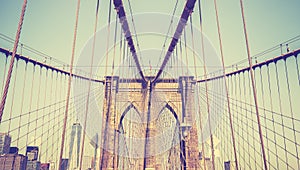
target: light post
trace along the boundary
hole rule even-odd
[[[188,139],[189,133],[189,131],[191,127],[191,125],[187,123],[183,122],[183,124],[182,122],[179,128],[180,128],[180,134],[181,138],[179,139],[181,139],[180,144],[180,151],[181,149],[180,158],[182,163],[181,165],[183,170],[186,170],[186,163],[187,165],[186,158],[186,143]]]

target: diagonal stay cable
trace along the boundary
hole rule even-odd
[[[20,37],[22,27],[27,4],[27,0],[24,0],[22,8],[22,10],[19,22],[18,29],[16,35],[14,46],[11,59],[10,62],[9,69],[8,67],[8,72],[4,88],[3,94],[1,99],[0,112],[0,124],[2,119],[2,118],[6,101],[7,96],[10,83],[13,69],[15,58],[17,50]]]

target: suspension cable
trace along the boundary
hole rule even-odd
[[[135,36],[137,47],[137,48],[139,52],[140,62],[142,57],[140,48],[138,39],[136,29],[135,23],[133,17],[133,13],[131,5],[130,0],[128,0],[129,9],[130,11],[131,19],[133,27],[134,34]],[[141,64],[143,64],[142,61]]]
[[[65,139],[66,128],[68,116],[69,103],[71,87],[72,78],[73,70],[73,65],[75,53],[76,40],[77,34],[78,21],[80,5],[80,0],[78,0],[77,4],[76,17],[74,32],[73,43],[72,47],[72,51],[70,65],[70,71],[69,75],[68,86],[66,100],[66,107],[65,111],[64,120],[61,143],[60,154],[58,168],[58,170],[61,170],[62,158],[64,149]]]
[[[172,25],[174,21],[175,12],[176,12],[178,4],[178,0],[176,0],[176,1],[173,11],[171,20],[169,26],[167,33],[165,37],[164,44],[163,44],[159,59],[158,64],[157,62],[157,67],[159,63],[160,63],[162,55],[164,51],[168,37],[172,27]]]
[[[66,91],[63,88],[64,87],[65,87],[64,83],[65,79],[65,77],[63,77],[62,73],[60,73],[60,77],[59,86],[62,87],[62,88],[59,88],[59,98],[61,102],[64,98],[63,92]],[[58,104],[58,112],[61,113],[61,112],[63,113],[64,102],[62,102]],[[60,118],[64,116],[65,115],[61,114],[60,115],[58,119],[58,127],[62,127],[61,122],[61,120],[64,118]],[[60,132],[58,132],[57,139],[57,148],[58,148],[57,150],[59,150],[60,141],[59,143],[60,136]],[[57,151],[57,153],[55,157],[56,158],[56,162],[57,162],[59,158],[59,153],[60,155],[59,151]],[[58,71],[57,73],[59,73]]]
[[[202,19],[201,1],[199,0],[198,3],[199,15],[200,27],[201,39],[201,43],[202,55],[204,59],[205,54],[203,34]],[[202,153],[204,157],[204,161],[203,162],[204,166],[204,170],[206,170],[206,166],[205,153],[203,133],[203,128],[201,115],[199,115],[200,119],[200,123],[202,143]],[[200,102],[199,97],[199,95],[197,95],[198,97],[198,102]],[[199,105],[199,114],[200,112],[200,103]],[[196,77],[197,79],[197,76]]]
[[[264,109],[266,105],[265,104],[264,95],[265,97],[264,86],[262,74],[262,69],[260,66],[259,70],[260,80],[261,91],[262,101],[262,106]],[[269,138],[268,135],[267,127],[265,127],[266,137],[267,139]],[[267,149],[268,147],[269,149],[269,144],[268,140],[266,140]],[[266,117],[266,110],[264,110],[263,113],[264,117]],[[265,119],[264,118],[264,122],[265,126],[267,124],[267,120]],[[268,158],[270,158],[270,150],[268,150]],[[269,170],[270,168],[270,163],[269,165]]]
[[[163,72],[165,67],[169,60],[176,46],[184,28],[187,21],[194,8],[194,7],[196,0],[187,0],[186,4],[182,13],[180,20],[178,24],[175,32],[170,44],[167,52],[165,56],[161,66],[158,71],[155,77],[152,81],[154,84]]]
[[[194,64],[194,71],[195,77],[197,80],[198,74],[197,76],[196,59],[195,49],[194,34],[193,27],[192,16],[190,16],[191,36],[192,34],[192,49]],[[197,95],[198,105],[199,120],[200,125],[201,137],[202,141],[201,142],[202,146],[201,151],[203,156],[205,157],[205,152],[203,137],[203,132],[202,119],[200,113],[200,102],[199,95]],[[201,7],[200,0],[198,1],[199,9],[199,15],[201,19]],[[205,158],[203,160],[204,170],[206,170],[206,163]],[[201,27],[201,32],[202,30],[202,25],[200,21]]]
[[[17,58],[16,65],[16,69],[15,69],[16,71],[14,77],[14,83],[12,91],[12,97],[11,104],[10,113],[9,120],[8,131],[8,135],[10,132],[12,117],[12,112],[14,104],[13,100],[14,102],[15,91],[15,87],[17,83],[16,84],[17,79],[16,79],[18,71],[18,67],[19,61]]]
[[[111,17],[111,10],[112,0],[110,0],[109,3],[109,7],[108,20],[107,33],[107,37],[106,44],[107,42],[106,47],[106,59],[105,70],[105,74],[103,75],[107,75],[107,68],[108,70],[107,66],[108,64],[108,60],[109,44],[110,31]]]
[[[208,117],[209,130],[211,143],[212,161],[212,169],[215,170],[215,166],[214,149],[213,137],[211,129],[211,117],[209,100],[208,95],[208,84],[207,80],[206,82],[205,80],[206,101]],[[203,66],[204,72],[204,78],[206,80],[207,79],[206,59],[204,49],[205,49],[204,46],[203,29],[202,22],[202,17],[200,14],[200,26],[201,38],[201,42],[202,56],[204,67]]]
[[[53,70],[51,73],[50,91],[49,90],[50,94],[49,92],[50,95],[50,98],[48,99],[51,103],[52,99],[53,84]],[[46,146],[48,149],[49,140],[48,140],[49,138],[50,124],[49,122],[48,125],[46,135],[47,139],[46,142]],[[50,150],[46,149],[46,158],[48,158],[48,151]],[[49,113],[48,116],[48,120],[49,120],[51,115]],[[50,108],[49,106],[50,113],[51,111],[52,106]]]
[[[229,116],[230,126],[232,138],[232,141],[234,152],[235,161],[236,169],[237,170],[239,169],[237,156],[236,145],[234,131],[233,124],[232,115],[230,107],[230,101],[228,91],[228,87],[226,78],[225,73],[225,61],[223,52],[222,41],[221,37],[220,24],[219,20],[217,4],[216,0],[214,0],[214,4],[216,19],[218,32],[219,44],[220,52],[222,61],[222,65],[225,89],[227,101],[228,112]]]
[[[296,152],[297,162],[298,169],[300,169],[299,157],[297,143],[297,139],[296,135],[297,137],[295,130],[295,126],[294,113],[292,105],[291,90],[291,89],[288,76],[288,72],[286,60],[284,60],[284,64],[285,72],[286,82],[288,91],[288,95],[290,111],[292,119],[292,126],[293,130],[294,142]]]
[[[58,120],[57,124],[55,122],[56,118],[58,119],[60,118],[57,116],[52,115],[54,116],[54,123],[55,123],[52,127],[52,144],[51,149],[52,147],[52,153],[51,157],[53,160],[54,153],[57,152],[58,149],[55,150],[54,146],[55,142],[59,143],[58,141],[60,140],[56,140],[54,139],[55,131],[56,124],[57,125],[59,124],[59,120]],[[57,100],[57,95],[58,87],[57,89],[58,79],[58,72],[56,72],[55,79],[55,85],[54,96],[54,100]],[[52,106],[54,107],[54,108],[53,112],[56,113],[57,113],[58,109],[57,110],[57,105]]]
[[[298,59],[298,55],[294,55],[295,59],[296,67],[297,74],[299,85],[300,87],[300,75],[299,70]]]
[[[119,71],[118,69],[119,72],[118,73],[120,77],[121,73],[121,67],[120,67],[122,64],[122,54],[123,40],[123,36],[122,29],[120,32],[120,38],[119,43],[120,41],[120,45],[119,48],[120,46],[119,51]],[[121,29],[123,28],[119,28]]]
[[[91,88],[91,80],[93,71],[93,67],[92,67],[94,59],[95,52],[96,36],[97,27],[98,21],[98,14],[99,4],[99,0],[97,2],[96,16],[95,19],[94,29],[93,40],[92,51],[90,67],[89,74],[88,88],[88,92],[86,100],[85,114],[84,118],[83,131],[83,137],[81,149],[80,164],[79,169],[82,169],[82,165],[84,152],[84,148],[86,132],[87,121],[87,117],[89,109],[90,94]]]
[[[105,78],[105,89],[104,91],[105,95],[110,95],[106,97],[103,106],[103,112],[102,117],[105,121],[102,125],[103,136],[102,138],[103,144],[102,142],[103,148],[101,153],[100,151],[99,164],[99,169],[102,170],[104,166],[105,169],[104,160],[105,162],[105,154],[107,154],[105,150],[108,140],[106,139],[108,134],[107,135],[107,131],[109,124],[109,118],[108,118],[110,111],[111,100],[112,82],[110,82],[110,87],[108,93],[107,90],[108,82],[108,78]],[[106,57],[105,72],[105,76],[107,75],[108,63],[108,55],[109,51],[108,50],[109,46],[110,34],[111,14],[111,12],[112,0],[109,1],[108,20],[108,24],[107,33],[108,31],[106,46],[107,44],[106,53]],[[111,80],[113,81],[113,79]],[[105,109],[106,107],[106,111]]]
[[[37,97],[37,102],[36,106],[37,106],[36,108],[38,109],[39,108],[40,100],[41,85],[42,73],[42,67],[40,67],[39,74],[38,88]],[[36,145],[36,136],[37,130],[35,130],[34,137],[35,141],[34,139],[34,145]],[[37,126],[38,122],[39,121],[36,120],[35,124],[35,128]],[[38,112],[36,112],[36,118],[37,120],[38,115]]]
[[[23,111],[24,101],[24,97],[25,89],[27,75],[26,77],[27,74],[26,74],[28,66],[27,62],[26,64],[25,62],[24,77],[22,89],[21,100],[20,113],[24,112]],[[20,114],[19,121],[19,126],[20,128],[22,122],[21,120],[21,116]],[[19,127],[18,132],[18,135],[17,135],[19,139],[20,133],[20,129],[21,130]],[[19,143],[19,140],[17,142],[17,147]]]
[[[273,101],[272,95],[273,97],[272,93],[273,95],[272,91],[271,86],[270,71],[269,66],[268,64],[267,69],[268,90],[270,103],[269,102],[270,106],[271,112],[273,112],[273,103],[272,99]],[[277,154],[278,156],[277,146],[275,145],[276,161],[276,163],[277,167],[275,168],[279,169],[279,163],[278,165],[279,161],[278,158]],[[272,125],[273,131],[275,131],[275,127],[274,114],[272,114]],[[275,133],[273,138],[274,142],[274,143],[278,143],[277,142],[276,134]]]
[[[46,80],[45,81],[45,89],[47,89],[48,85],[48,70],[47,68],[45,75]],[[43,106],[47,105],[46,104],[46,94],[47,90],[45,90],[44,93]],[[42,131],[41,138],[43,138],[44,132],[44,126],[42,126]],[[43,125],[44,125],[45,119],[43,115],[42,124]],[[39,158],[41,161],[42,155],[42,154],[40,154]],[[44,109],[42,114],[45,115],[45,109]],[[42,153],[42,149],[44,148],[40,148],[40,152]]]
[[[29,104],[29,113],[31,110],[32,105],[33,91],[34,86],[35,74],[35,65],[33,65],[33,69],[31,83],[30,95]],[[26,146],[28,145],[28,141],[29,133],[26,137]],[[27,132],[29,132],[30,126],[29,122],[28,124],[27,128]],[[31,118],[30,113],[28,117],[28,123],[30,120],[30,116]]]
[[[113,149],[113,168],[116,170],[117,170],[118,166],[118,156],[116,152],[119,149],[115,148],[117,147],[118,140],[118,136],[116,132],[116,130],[118,127],[116,121],[117,119],[118,121],[118,113],[117,115],[116,110],[117,104],[116,106],[116,101],[114,101],[113,107],[113,117],[114,131],[114,135],[113,140],[114,138]],[[118,15],[116,15],[115,27],[114,38],[114,46],[113,53],[112,70],[111,74],[112,80],[110,91],[111,90],[113,89],[114,79],[114,74],[116,58],[116,50],[118,27],[118,23],[117,21]],[[116,100],[117,99],[116,95],[116,91],[114,94],[114,100]],[[136,38],[137,40],[137,37]]]
[[[186,34],[186,29],[184,28],[183,34],[184,34],[183,38],[184,40],[184,44],[185,58],[186,69],[186,73],[184,74],[188,75],[189,70],[188,55],[187,41],[186,36],[187,32]]]
[[[240,5],[242,17],[243,23],[244,33],[246,45],[248,59],[250,70],[251,79],[253,95],[255,104],[256,113],[257,121],[259,132],[261,147],[263,159],[264,165],[265,170],[268,170],[267,162],[266,157],[264,145],[264,141],[263,138],[261,125],[260,121],[260,117],[258,107],[258,103],[256,91],[256,87],[255,83],[254,72],[252,68],[252,62],[250,53],[250,49],[248,41],[248,37],[247,32],[245,19],[244,12],[243,0],[240,0]]]
[[[0,95],[3,95],[3,93],[5,82],[6,71],[7,67],[8,59],[8,54],[5,54],[5,63],[4,67],[3,71],[4,69],[3,74],[2,86],[1,90],[2,94]]]
[[[14,62],[17,50],[20,37],[22,27],[27,4],[27,0],[24,0],[22,8],[22,10],[19,23],[18,28],[16,35],[13,51],[12,56],[10,62],[10,63],[6,80],[2,97],[0,107],[0,122],[1,124],[4,109],[6,101],[8,91],[10,82],[11,79]]]

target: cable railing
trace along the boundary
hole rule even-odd
[[[32,63],[32,64],[47,68],[66,74],[68,74],[70,65],[45,53],[35,49],[20,42],[19,47],[19,52],[16,56],[17,59],[20,59],[26,62]],[[77,67],[74,67],[75,74],[72,76],[75,76],[88,79],[88,75],[90,74],[86,72]],[[1,33],[0,34],[0,39],[1,39],[10,44],[11,44],[15,43],[13,39]],[[12,54],[12,51],[9,49],[3,48],[3,44],[1,48],[0,46],[0,52],[8,56]],[[95,74],[94,73],[92,80],[101,82],[101,80],[99,76]],[[30,57],[27,56],[29,55]]]
[[[285,59],[292,56],[298,57],[297,56],[299,53],[300,39],[300,35],[290,39],[270,48],[259,53],[251,57],[253,65],[253,69],[260,67],[264,65],[268,65],[269,63],[274,62],[276,63],[278,60]],[[238,62],[225,67],[225,71],[226,75],[227,76],[248,70],[249,68],[247,59],[245,59]],[[223,71],[221,68],[220,70],[212,72],[208,74],[207,75],[207,80],[209,80],[222,77]],[[203,76],[199,76],[198,82],[201,82],[205,80]]]

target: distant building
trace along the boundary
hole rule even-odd
[[[28,160],[27,163],[27,167],[26,165],[27,169],[25,170],[40,170],[40,162],[38,161],[32,161]]]
[[[71,169],[75,167],[78,167],[79,167],[79,162],[80,154],[79,156],[80,150],[80,144],[81,140],[82,126],[78,123],[74,123],[72,126],[71,136],[69,148],[69,155],[68,166],[70,166],[70,164],[74,166],[69,168]],[[76,146],[74,147],[74,142],[77,140]],[[74,149],[75,149],[76,154],[73,154]]]
[[[10,149],[11,139],[11,137],[6,133],[0,133],[0,155],[4,154],[8,154]]]
[[[206,169],[211,170],[213,169],[213,165],[212,160],[209,159],[211,158],[205,158]]]
[[[50,163],[41,163],[40,168],[40,170],[49,170],[50,168]]]
[[[18,154],[19,148],[17,147],[10,147],[9,152],[9,154]]]
[[[88,156],[84,156],[83,159],[82,169],[85,170],[93,167],[91,167],[92,165],[93,157]]]
[[[201,156],[201,160],[199,155],[199,157],[199,161],[200,169],[204,169],[204,165],[205,165],[207,170],[212,170],[213,168],[212,160],[208,157],[205,157]],[[205,164],[204,162],[205,160]]]
[[[68,163],[69,159],[62,159],[62,162],[60,166],[61,168],[59,169],[63,170],[67,170],[68,166]]]
[[[18,154],[6,154],[1,156],[0,157],[0,169],[3,170],[26,170],[27,162],[27,160],[26,156]]]
[[[26,155],[28,160],[31,161],[36,161],[38,159],[38,155],[39,149],[37,146],[27,146],[26,151]]]
[[[224,169],[227,170],[235,170],[236,169],[235,162],[236,161],[228,161],[224,162]]]

